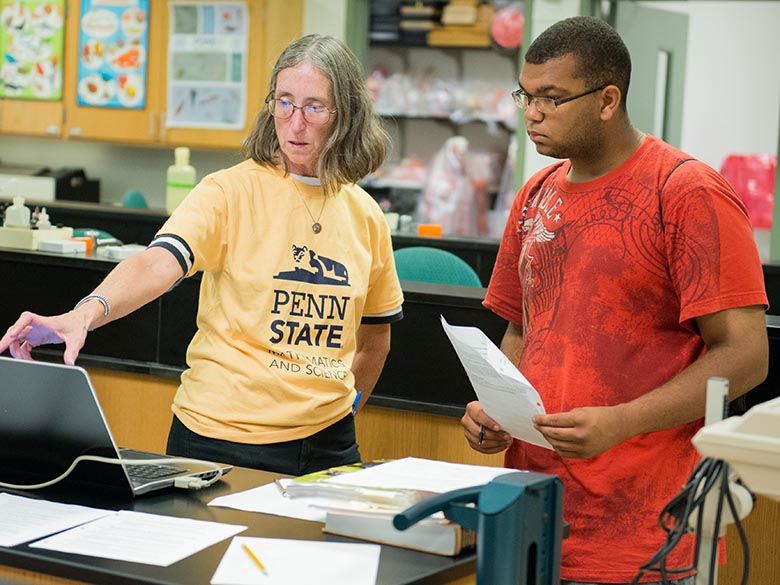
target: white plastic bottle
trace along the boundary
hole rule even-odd
[[[24,198],[20,196],[15,196],[13,199],[13,204],[5,210],[4,227],[26,228],[30,227],[31,210],[24,205]]]
[[[187,147],[177,147],[174,151],[175,163],[167,168],[166,199],[166,209],[169,215],[176,208],[196,184],[196,172],[194,167],[189,164],[190,154],[190,149]]]
[[[45,207],[39,212],[37,223],[36,221],[36,226],[39,230],[52,229],[52,225],[51,225],[49,216]]]

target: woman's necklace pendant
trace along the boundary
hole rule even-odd
[[[312,230],[315,234],[319,234],[321,232],[322,228],[321,224],[317,221],[316,221],[311,225]]]

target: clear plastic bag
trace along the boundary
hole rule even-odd
[[[426,183],[421,196],[418,212],[420,221],[424,223],[441,224],[443,235],[474,235],[476,228],[475,189],[465,167],[465,159],[468,148],[468,142],[464,137],[456,136],[447,139],[442,147],[435,156],[430,166]]]

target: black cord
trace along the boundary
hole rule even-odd
[[[729,481],[728,474],[728,467],[724,464],[725,473],[721,473],[721,482],[719,491],[713,535],[715,535],[715,539],[711,551],[709,563],[709,575],[715,575],[717,563],[717,555],[719,547],[718,536],[720,533],[723,507],[723,503],[725,499],[725,495],[728,491],[728,485]]]
[[[750,556],[749,545],[747,537],[742,521],[739,517],[733,497],[730,490],[727,490],[726,495],[726,499],[733,518],[735,519],[735,526],[739,536],[743,557],[743,569],[741,585],[747,585],[750,571]]]
[[[675,569],[669,569],[666,565],[666,558],[677,545],[681,539],[688,531],[687,522],[700,500],[695,496],[707,489],[712,482],[707,480],[712,478],[713,468],[715,464],[712,460],[705,459],[700,462],[679,494],[672,499],[664,508],[659,515],[659,526],[668,533],[666,541],[659,551],[646,563],[642,566],[632,582],[632,585],[639,582],[640,578],[647,572],[659,572],[663,583],[668,583],[668,574],[685,572],[693,569],[697,565]],[[701,514],[696,524],[701,525]],[[700,491],[701,482],[705,482],[704,487]]]
[[[746,585],[749,574],[749,548],[745,530],[738,516],[732,494],[729,489],[729,466],[722,460],[706,458],[699,462],[681,491],[666,504],[659,514],[659,525],[667,534],[666,540],[657,552],[645,563],[641,566],[630,585],[636,585],[646,573],[658,573],[663,584],[668,585],[670,577],[692,571],[698,566],[700,550],[700,538],[703,526],[704,503],[711,490],[717,485],[718,493],[718,500],[713,534],[719,534],[721,524],[724,501],[728,504],[738,532],[743,553],[743,570],[742,585]],[[671,568],[667,567],[667,558],[683,537],[690,531],[689,523],[696,513],[696,535],[693,564],[685,567]],[[716,539],[709,561],[710,574],[714,576],[717,559],[718,544]]]

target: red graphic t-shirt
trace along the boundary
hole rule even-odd
[[[650,136],[633,155],[618,168],[596,180],[582,184],[567,181],[568,160],[537,173],[518,194],[510,214],[484,304],[505,319],[523,326],[525,344],[518,368],[539,391],[549,414],[584,406],[608,406],[631,401],[673,378],[706,351],[694,318],[729,308],[767,304],[762,272],[747,213],[731,187],[714,170]],[[664,542],[665,534],[657,525],[659,511],[683,487],[699,457],[689,441],[702,424],[697,421],[668,430],[636,436],[592,459],[563,459],[554,452],[516,440],[506,455],[507,466],[559,475],[565,486],[564,518],[571,524],[571,536],[563,542],[562,579],[584,582],[629,582]],[[669,569],[692,563],[692,540],[683,541],[669,558]]]

